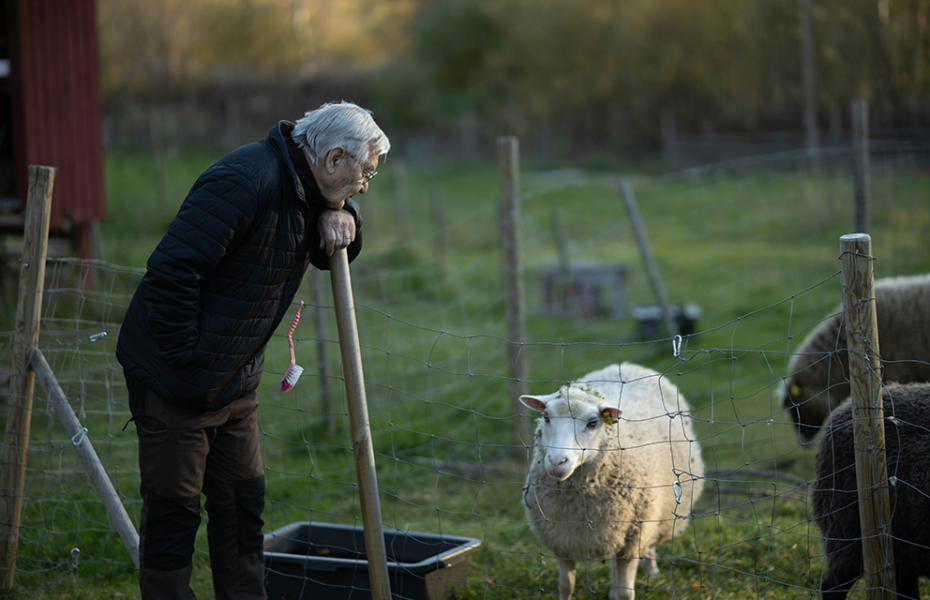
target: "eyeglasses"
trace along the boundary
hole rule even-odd
[[[367,183],[377,175],[379,173],[375,170],[368,170],[363,168],[363,170],[364,182]]]
[[[363,167],[362,171],[364,179],[363,183],[368,183],[372,179],[379,173],[375,170],[368,170]],[[348,156],[360,163],[361,161],[358,160],[358,158],[351,154],[347,153]]]

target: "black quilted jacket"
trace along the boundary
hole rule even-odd
[[[274,126],[266,139],[237,149],[206,170],[195,183],[165,235],[147,262],[147,271],[131,301],[119,335],[117,354],[130,387],[144,385],[169,402],[198,411],[216,410],[255,390],[263,371],[265,346],[288,310],[309,264],[328,270],[328,258],[320,248],[316,218],[325,204],[312,176],[302,184],[287,147],[293,124],[283,121]],[[350,261],[361,249],[361,219],[357,204],[350,201],[345,206],[356,218],[357,238],[347,250]]]

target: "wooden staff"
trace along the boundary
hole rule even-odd
[[[330,270],[348,405],[348,409],[357,475],[369,574],[373,600],[390,600],[391,596],[375,462],[367,407],[367,403],[347,251],[339,248],[330,258]]]

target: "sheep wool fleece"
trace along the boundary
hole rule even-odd
[[[930,577],[930,475],[927,466],[930,461],[930,383],[889,383],[882,390],[883,402],[886,468],[889,479],[888,491],[891,510],[891,531],[898,598],[919,598],[919,577]],[[822,534],[826,571],[822,580],[822,597],[829,600],[845,598],[850,589],[863,574],[863,559],[859,505],[855,450],[854,415],[852,403],[847,401],[832,413],[818,448],[815,461],[815,478],[810,487],[812,515]]]
[[[822,322],[817,325],[798,347],[788,365],[789,377],[781,390],[782,402],[795,422],[802,441],[811,441],[819,434],[832,409],[837,408],[850,394],[845,313],[843,306],[837,306]],[[883,381],[901,383],[930,382],[930,274],[879,279],[875,281],[876,322],[879,334]]]
[[[612,557],[654,557],[654,547],[684,530],[692,505],[702,491],[704,466],[692,427],[688,403],[675,386],[651,370],[628,362],[590,373],[578,381],[592,386],[622,411],[616,433],[603,437],[603,444],[564,481],[557,481],[548,476],[544,464],[545,450],[539,447],[543,419],[538,420],[536,443],[524,493],[524,501],[530,526],[542,544],[552,550],[556,557],[574,560],[588,560]],[[681,490],[680,503],[676,498],[676,488]]]

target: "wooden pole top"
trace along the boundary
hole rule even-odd
[[[840,242],[851,243],[862,242],[871,240],[870,234],[865,233],[853,233],[840,236]]]

